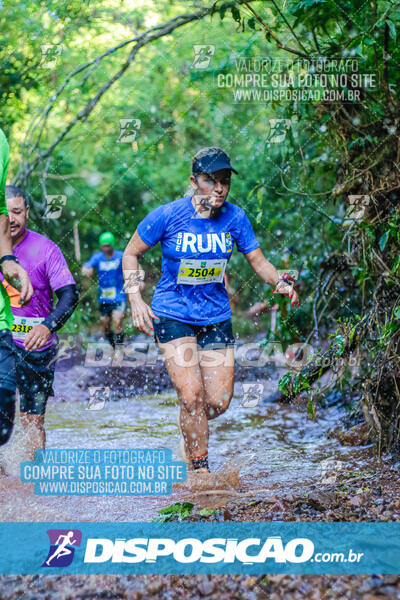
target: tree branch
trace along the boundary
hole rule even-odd
[[[103,53],[93,60],[86,63],[73,70],[66,78],[62,84],[50,99],[46,107],[39,112],[30,125],[22,149],[22,155],[18,171],[12,182],[21,185],[25,183],[27,179],[40,164],[49,157],[58,144],[62,141],[76,124],[81,121],[86,121],[101,98],[125,72],[134,60],[139,50],[146,45],[162,37],[170,34],[176,29],[189,23],[203,18],[212,12],[214,5],[200,9],[196,12],[180,15],[161,25],[156,26],[140,35],[119,44]],[[49,147],[42,151],[38,150],[41,138],[48,118],[57,100],[73,77],[91,67],[90,72],[83,78],[83,84],[103,59],[132,43],[135,44],[125,61],[120,68],[100,89],[97,93],[65,128],[59,134]],[[35,159],[30,160],[32,153],[36,153]],[[231,2],[228,6],[235,6],[237,2]],[[32,139],[38,129],[39,129],[36,139]]]
[[[271,0],[272,3],[282,19],[285,23],[295,39],[299,45],[299,46],[308,57],[310,55],[306,49],[290,24],[283,13],[281,11],[275,1],[276,0]]]
[[[271,29],[253,9],[249,4],[249,2],[245,0],[241,0],[242,4],[246,5],[249,10],[261,25],[269,34],[276,43],[277,47],[281,49],[301,57],[309,59],[309,55],[299,51],[297,49],[284,46],[279,40],[275,34],[273,33]]]

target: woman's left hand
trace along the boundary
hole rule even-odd
[[[283,295],[288,296],[292,300],[291,305],[299,306],[299,297],[298,293],[295,288],[298,286],[298,283],[294,280],[292,284],[289,284],[284,281],[279,281],[276,287],[273,291],[273,293],[279,293]]]

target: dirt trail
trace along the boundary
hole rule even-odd
[[[32,484],[20,483],[18,476],[18,464],[21,459],[16,438],[0,461],[7,463],[12,475],[0,478],[0,520],[8,521],[150,521],[157,516],[157,510],[176,502],[189,501],[195,505],[189,520],[236,521],[398,521],[400,516],[398,465],[377,461],[365,437],[365,431],[359,425],[341,433],[340,441],[331,433],[346,414],[345,408],[336,401],[320,410],[316,421],[308,420],[304,407],[265,402],[266,397],[274,390],[282,370],[270,368],[259,373],[251,370],[251,380],[264,383],[264,394],[257,406],[243,407],[241,380],[237,380],[230,410],[212,423],[210,441],[211,473],[195,480],[190,474],[185,484],[175,485],[173,495],[167,498],[97,497],[35,497]],[[56,398],[50,400],[46,419],[49,448],[170,448],[177,460],[178,434],[176,423],[177,406],[174,394],[164,388],[162,372],[155,369],[133,374],[132,370],[87,368],[80,362],[57,371],[55,386]],[[24,595],[24,599],[123,598],[134,600],[149,598],[213,598],[217,600],[279,598],[344,598],[372,600],[384,597],[400,599],[400,576],[311,576],[273,575],[263,579],[243,575],[233,576],[61,576],[0,576],[0,599],[5,600]],[[87,410],[90,386],[99,384],[119,391],[98,411]],[[214,510],[208,517],[198,515],[202,507]],[[246,370],[241,377],[246,382]]]

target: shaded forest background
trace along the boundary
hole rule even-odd
[[[334,385],[363,392],[354,410],[363,412],[379,451],[399,450],[400,414],[399,325],[400,312],[399,145],[399,2],[333,0],[205,2],[90,0],[19,2],[14,0],[0,6],[1,46],[0,122],[9,139],[11,151],[10,179],[29,193],[32,206],[31,226],[59,243],[79,281],[80,264],[97,249],[98,234],[109,229],[116,235],[117,247],[123,249],[139,222],[150,209],[184,195],[189,182],[191,157],[202,146],[220,146],[227,151],[239,173],[231,186],[230,201],[242,206],[250,217],[264,253],[275,266],[300,271],[302,301],[300,309],[286,312],[287,299],[274,297],[237,252],[230,261],[230,284],[239,299],[233,322],[241,336],[268,329],[269,316],[262,317],[258,326],[242,318],[251,303],[264,299],[280,305],[276,333],[266,338],[286,345],[298,341],[310,343],[317,353],[300,373],[290,372],[280,386],[289,398],[317,383],[328,363],[322,359],[329,340],[328,360],[357,355],[358,370],[341,369]],[[238,72],[238,60],[265,57],[278,74],[300,73],[302,61],[312,75],[324,59],[357,61],[357,73],[373,75],[375,79],[344,85],[342,99],[297,101],[292,98],[266,101],[234,100],[231,89],[217,86],[218,75]],[[88,331],[97,321],[95,280],[89,285],[83,283],[80,308],[69,322],[67,332]],[[148,300],[159,275],[160,255],[156,248],[144,257]],[[45,218],[48,195],[66,198],[58,219]],[[121,141],[120,119],[136,120],[135,141]],[[284,135],[274,140],[272,119],[285,119]],[[82,257],[79,262],[74,249],[74,222],[79,230]],[[203,65],[195,51],[194,46],[203,46]],[[296,79],[288,88],[300,89]]]

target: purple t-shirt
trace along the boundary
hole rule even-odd
[[[34,291],[33,295],[29,303],[23,307],[11,306],[14,319],[12,329],[13,338],[16,344],[22,347],[24,338],[29,329],[46,318],[53,311],[53,292],[66,285],[76,284],[63,255],[56,243],[36,232],[28,230],[25,236],[13,249],[13,253],[18,259],[22,267],[28,272]],[[44,350],[57,343],[57,335],[54,333],[40,350]],[[1,274],[1,280],[5,279]]]

